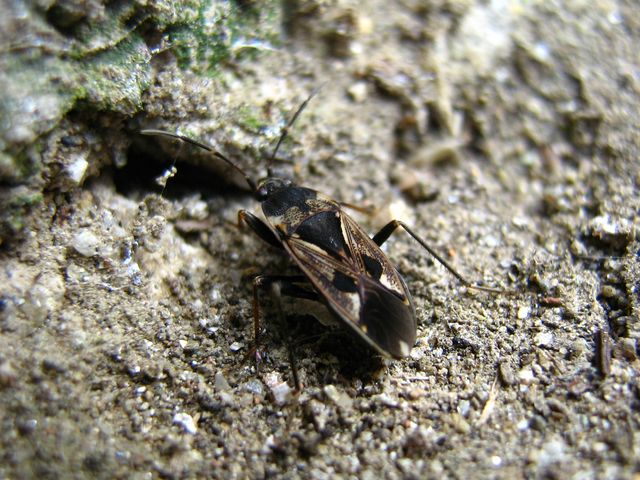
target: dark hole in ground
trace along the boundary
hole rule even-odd
[[[226,172],[224,165],[219,165],[215,158],[207,158],[201,154],[194,156],[193,149],[188,146],[180,147],[173,153],[163,150],[160,146],[161,139],[154,137],[149,137],[133,142],[127,153],[127,162],[124,167],[115,169],[114,174],[114,179],[117,191],[123,195],[130,197],[143,195],[147,193],[157,193],[168,199],[177,199],[199,193],[204,197],[245,195],[250,196],[249,191],[238,186],[238,179]],[[165,190],[157,180],[173,167],[176,169],[175,175],[167,179]],[[198,158],[198,163],[192,163],[189,158]]]

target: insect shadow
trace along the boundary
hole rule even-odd
[[[142,130],[141,134],[160,136],[181,140],[206,150],[242,175],[262,209],[266,221],[245,210],[238,211],[238,224],[247,226],[268,244],[287,253],[301,273],[294,275],[259,275],[253,279],[253,304],[254,346],[249,355],[257,353],[260,336],[260,290],[270,288],[277,298],[281,295],[322,302],[340,323],[366,343],[370,349],[385,357],[399,359],[407,357],[416,341],[417,321],[413,300],[405,282],[394,265],[380,248],[398,228],[402,228],[430,254],[468,288],[501,294],[503,290],[476,285],[468,281],[402,221],[393,219],[371,238],[342,208],[348,206],[312,189],[297,185],[288,179],[275,176],[272,167],[277,152],[291,127],[312,98],[313,93],[300,106],[284,128],[272,154],[267,161],[267,175],[256,182],[237,165],[212,147],[188,137],[162,130]],[[291,349],[289,349],[295,388],[300,389],[299,378]],[[282,318],[281,304],[278,299],[279,318]]]

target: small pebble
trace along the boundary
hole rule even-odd
[[[0,387],[6,387],[14,385],[18,377],[17,373],[11,364],[7,361],[2,361],[0,364]]]
[[[417,400],[425,396],[427,392],[424,389],[420,388],[414,388],[408,392],[408,398],[413,401]]]
[[[529,367],[525,367],[518,372],[518,378],[524,383],[530,383],[534,378],[534,374],[531,368]]]
[[[380,394],[375,396],[375,399],[384,405],[384,406],[392,408],[397,408],[399,405],[398,401],[390,397],[389,395],[385,394]]]
[[[631,229],[631,223],[629,220],[622,218],[612,218],[608,215],[604,215],[593,218],[590,222],[589,226],[594,237],[598,238],[602,238],[606,235],[616,236],[617,235],[628,235]]]
[[[517,313],[517,317],[520,321],[521,320],[528,318],[530,314],[530,307],[526,306],[523,306],[518,309]]]
[[[187,433],[192,435],[197,432],[197,427],[193,419],[189,414],[185,413],[176,413],[173,418],[173,423],[178,425]]]
[[[282,381],[280,376],[277,372],[273,372],[265,375],[265,383],[269,388],[274,398],[275,403],[278,405],[283,405],[287,403],[291,399],[292,391],[287,382]]]
[[[263,395],[264,391],[262,382],[256,379],[244,383],[242,388],[246,391],[259,396]]]
[[[88,257],[96,255],[98,252],[100,241],[91,231],[87,229],[83,229],[77,233],[74,237],[72,241],[72,245],[75,250],[82,255]]]
[[[499,366],[499,373],[500,379],[504,385],[509,386],[516,384],[516,379],[514,375],[513,371],[507,362],[502,362]]]
[[[224,391],[228,391],[232,389],[231,388],[225,377],[221,372],[217,372],[215,376],[214,384],[215,384],[216,391],[220,392]]]
[[[537,346],[544,347],[551,345],[554,339],[554,337],[552,333],[548,332],[540,332],[534,337],[534,341]]]
[[[23,435],[28,435],[34,432],[38,425],[38,420],[31,418],[27,419],[20,419],[16,422],[16,426],[19,432]]]
[[[333,385],[326,385],[324,388],[324,392],[327,397],[337,406],[342,408],[346,410],[350,409],[353,405],[353,401],[346,393],[338,391],[338,389]]]
[[[637,349],[637,340],[633,338],[620,338],[618,345],[619,350],[624,358],[625,358],[629,361],[634,361],[638,358],[636,353]]]
[[[231,392],[227,391],[223,391],[219,392],[219,397],[222,404],[226,406],[233,405],[235,400],[234,396]]]
[[[561,462],[566,461],[565,457],[566,445],[562,439],[559,438],[555,439],[551,439],[543,444],[543,447],[539,450],[538,463],[544,467]]]
[[[469,433],[471,429],[470,425],[461,415],[457,413],[453,413],[451,416],[451,426],[459,433],[464,435]]]
[[[366,82],[357,82],[348,88],[347,92],[353,101],[357,103],[361,103],[365,101],[368,95],[368,87]]]
[[[80,185],[84,179],[89,164],[84,154],[80,154],[82,155],[77,155],[67,164],[65,169],[68,177],[71,180],[77,185]]]

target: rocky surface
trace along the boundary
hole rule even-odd
[[[1,31],[0,110],[0,478],[286,477],[291,478],[634,478],[640,468],[638,359],[640,246],[638,241],[640,118],[639,8],[634,2],[304,1],[295,2],[119,3],[73,2],[7,3]],[[405,233],[391,239],[385,249],[405,277],[418,311],[418,341],[408,360],[382,361],[349,334],[324,326],[323,307],[286,298],[284,326],[267,294],[260,303],[265,327],[258,371],[245,357],[253,345],[252,278],[259,274],[293,272],[290,260],[235,225],[238,209],[260,209],[240,180],[196,147],[138,134],[143,128],[163,128],[209,142],[257,179],[293,111],[318,89],[280,149],[275,169],[342,201],[375,209],[375,215],[352,214],[371,233],[393,217],[406,221],[468,279],[516,292],[497,296],[465,289]],[[294,392],[288,351],[294,352],[303,390]]]

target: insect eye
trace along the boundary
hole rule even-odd
[[[256,196],[259,201],[261,201],[265,200],[268,196],[268,191],[266,187],[267,186],[260,186],[256,191]]]

